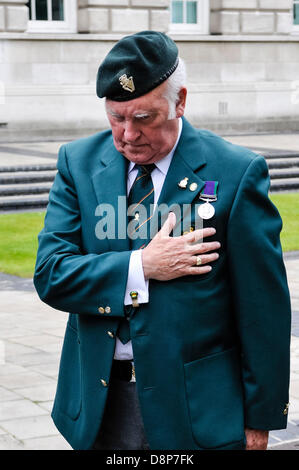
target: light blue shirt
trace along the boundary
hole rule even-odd
[[[144,276],[141,256],[142,252],[141,250],[134,250],[131,254],[129,266],[126,290],[124,300],[124,305],[132,305],[132,300],[129,294],[132,291],[138,291],[138,303],[147,303],[149,300],[148,280],[145,280]],[[171,162],[176,148],[179,141],[182,129],[182,120],[179,118],[179,130],[176,142],[170,153],[162,159],[156,163],[156,168],[151,172],[154,190],[154,205],[156,205],[158,200]],[[116,342],[114,359],[121,360],[133,360],[133,355],[131,340],[124,345],[116,336]],[[128,195],[137,175],[138,171],[135,167],[135,163],[131,162],[130,163],[128,171],[127,188],[127,195]]]

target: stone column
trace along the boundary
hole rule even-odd
[[[255,35],[268,34],[289,34],[292,28],[292,10],[293,0],[210,0],[211,12],[211,21],[210,28],[212,34],[250,34]]]
[[[23,32],[27,30],[27,28],[29,17],[29,8],[26,6],[27,0],[0,0],[0,32]]]
[[[82,33],[133,33],[138,31],[151,29],[166,32],[168,29],[170,19],[168,10],[169,0],[79,0],[78,21],[78,31]]]

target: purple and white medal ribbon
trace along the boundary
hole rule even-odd
[[[213,217],[215,213],[215,209],[210,202],[215,202],[217,199],[217,195],[218,181],[206,181],[205,184],[204,189],[202,193],[200,193],[199,199],[205,201],[205,204],[200,205],[198,209],[198,215],[203,219],[209,219]]]

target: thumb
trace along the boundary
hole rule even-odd
[[[163,225],[159,233],[163,237],[168,237],[175,226],[176,222],[176,217],[175,213],[171,212],[170,212],[167,219]]]

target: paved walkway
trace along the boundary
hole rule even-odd
[[[0,273],[0,450],[38,450],[42,449],[59,450],[71,448],[59,433],[52,422],[50,415],[55,392],[60,355],[65,327],[67,319],[67,314],[53,309],[42,303],[35,292],[31,279],[22,279]],[[299,449],[299,252],[285,257],[292,300],[293,320],[292,326],[290,408],[288,429],[270,432],[269,449]],[[56,160],[58,147],[64,142],[0,143],[0,166],[27,164],[49,163]],[[225,136],[227,140],[249,147],[291,150],[299,150],[299,134],[277,135]]]

